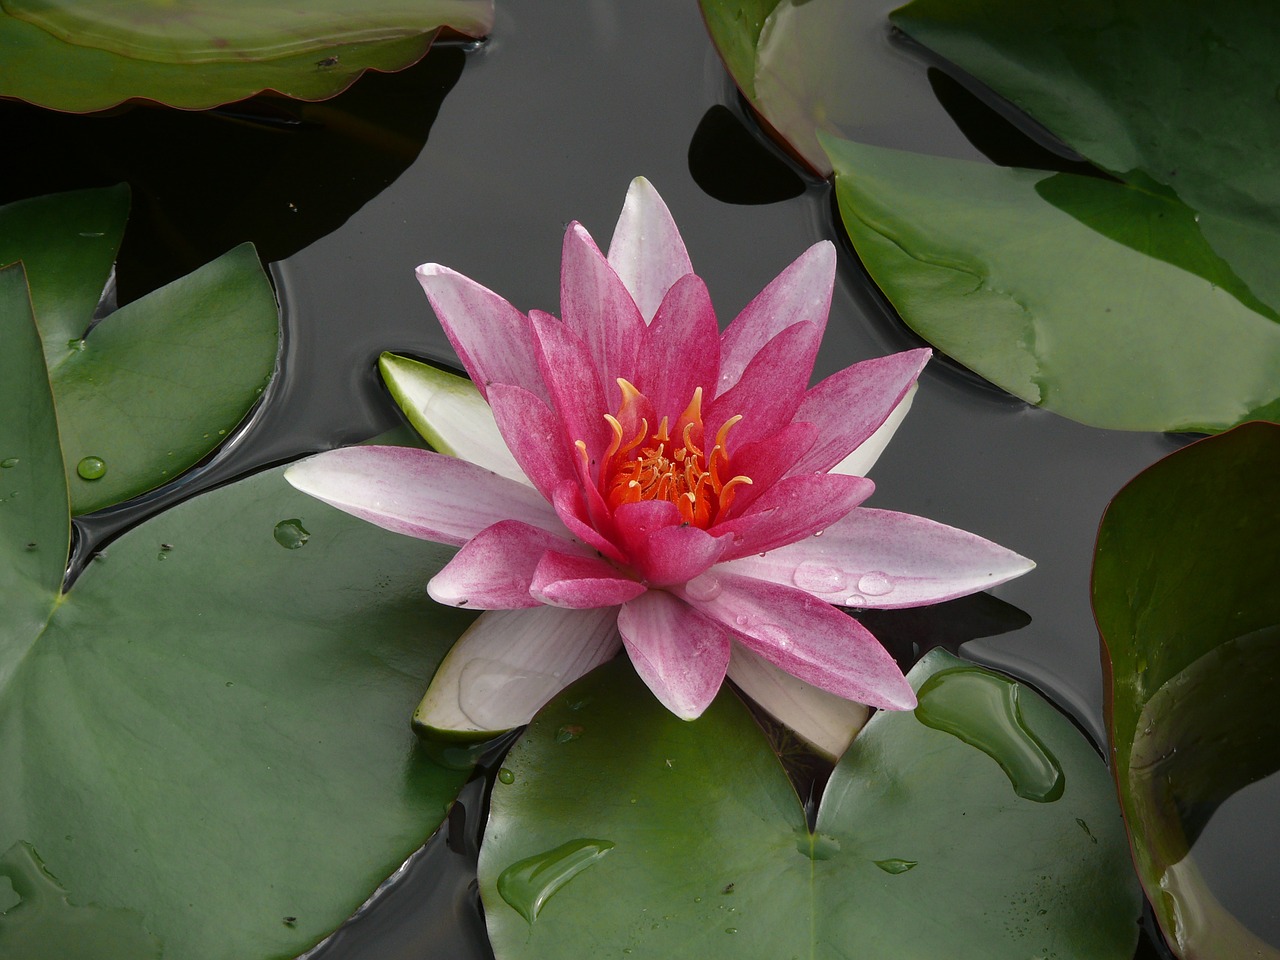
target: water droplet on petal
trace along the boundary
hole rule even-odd
[[[813,537],[822,537],[826,530],[821,529],[814,532]]]
[[[824,594],[838,591],[846,586],[847,579],[843,571],[835,567],[816,561],[808,560],[798,564],[793,574],[793,581],[798,588],[814,594]]]
[[[301,548],[310,540],[310,534],[302,525],[300,519],[293,518],[278,522],[274,527],[273,534],[275,541],[283,547],[291,550]]]
[[[866,598],[859,594],[852,594],[845,598],[844,606],[859,608],[864,606],[866,602]]]
[[[104,460],[96,456],[86,456],[79,461],[76,469],[78,476],[87,481],[97,480],[104,476],[107,470]]]
[[[893,584],[885,574],[877,571],[873,571],[862,576],[858,581],[857,588],[861,593],[870,596],[883,596],[893,591]]]
[[[718,577],[709,573],[705,573],[687,582],[685,590],[691,599],[701,602],[708,602],[717,598],[723,589]]]
[[[788,649],[792,642],[790,633],[782,625],[767,622],[758,624],[751,628],[751,633],[759,639],[780,649]]]
[[[750,622],[750,618],[744,614],[740,614],[735,617],[735,622],[738,626],[743,627],[747,626]]]

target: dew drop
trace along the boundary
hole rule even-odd
[[[808,560],[798,564],[793,574],[793,581],[798,588],[814,594],[832,593],[840,590],[846,586],[847,580],[844,572],[835,567],[816,561]]]
[[[918,861],[895,858],[873,861],[876,866],[883,871],[892,875],[900,875],[914,868],[918,863]]]
[[[845,598],[844,606],[858,608],[864,606],[866,603],[866,598],[859,594],[852,594]]]
[[[720,595],[722,588],[719,578],[709,573],[705,573],[687,582],[685,589],[689,597],[696,601],[707,602],[714,600]]]
[[[291,550],[298,549],[305,545],[310,539],[310,534],[302,525],[300,519],[294,518],[280,521],[274,526],[273,535],[276,542],[283,547]]]
[[[885,574],[877,571],[873,571],[862,576],[858,581],[857,588],[860,593],[870,596],[883,596],[893,591],[893,584]]]
[[[1065,776],[1057,759],[1025,723],[1019,704],[1019,684],[994,672],[974,667],[961,667],[941,671],[928,678],[919,690],[915,716],[924,725],[950,734],[988,755],[1001,767],[1018,796],[1037,802],[1053,802],[1061,797],[1065,788]]]
[[[69,349],[77,351],[83,351],[86,347],[86,342],[84,338],[73,338],[66,343]]]
[[[0,468],[8,469],[17,466],[21,460],[16,457],[11,457],[0,461]]]
[[[102,478],[107,471],[107,466],[102,458],[95,456],[86,456],[79,461],[76,469],[78,476],[87,481],[93,481]]]
[[[791,645],[792,641],[790,632],[780,624],[765,622],[754,625],[751,629],[751,633],[760,640],[779,649],[788,649]]]
[[[544,853],[513,863],[502,872],[497,881],[497,888],[501,898],[532,924],[548,899],[577,875],[595,863],[615,846],[611,841],[597,839],[579,839],[570,841]]]
[[[724,929],[726,934],[736,934],[738,931],[736,927],[728,927]]]
[[[745,614],[740,614],[735,617],[735,623],[741,627],[746,627],[750,622],[750,618]]]
[[[515,779],[515,773],[508,768],[503,767],[498,770],[498,779],[501,783],[509,785],[513,783]]]

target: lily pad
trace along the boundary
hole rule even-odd
[[[910,673],[922,696],[919,712],[876,714],[836,768],[811,833],[802,806],[746,709],[726,690],[699,720],[682,723],[657,704],[625,663],[608,663],[547,705],[509,754],[494,790],[478,871],[491,939],[500,960],[624,955],[758,958],[1020,958],[1033,955],[1098,960],[1133,956],[1140,904],[1111,784],[1097,755],[1071,724],[1029,689],[936,649]]]
[[[1192,0],[1095,0],[1086,7],[1019,0],[915,0],[891,14],[892,23],[993,88],[1095,164],[1133,185],[1158,184],[1198,214],[1206,239],[1265,302],[1280,307],[1280,278],[1274,268],[1280,249],[1280,115],[1276,105],[1275,52],[1280,41],[1280,10],[1263,0],[1210,5]]]
[[[394,535],[315,504],[271,471],[183,503],[118,539],[65,592],[62,587],[70,527],[55,411],[19,266],[1,269],[0,403],[24,414],[0,419],[0,566],[11,573],[0,580],[0,845],[0,875],[20,900],[0,918],[0,945],[22,944],[24,960],[66,957],[59,931],[70,922],[96,933],[77,942],[77,958],[146,957],[157,942],[169,958],[294,957],[338,925],[436,827],[465,774],[435,765],[418,747],[407,720],[438,661],[469,620],[426,600],[424,585],[446,558],[448,551]]]
[[[1280,327],[1273,309],[1261,301],[1207,241],[1194,212],[1169,195],[1090,176],[1008,168],[930,157],[824,138],[836,172],[836,192],[844,225],[867,269],[908,325],[941,350],[1016,396],[1082,422],[1115,429],[1214,432],[1253,418],[1280,418]]]
[[[1280,675],[1280,557],[1280,514],[1275,493],[1280,479],[1280,425],[1256,422],[1186,447],[1140,474],[1114,498],[1102,520],[1095,557],[1092,600],[1104,643],[1108,727],[1115,775],[1141,878],[1169,942],[1181,956],[1199,958],[1280,957],[1274,910],[1274,885],[1262,884],[1256,899],[1273,929],[1251,929],[1235,903],[1221,902],[1205,875],[1197,841],[1206,834],[1219,808],[1237,793],[1280,772],[1280,724],[1274,707],[1276,675]],[[1248,850],[1236,849],[1234,855],[1276,863],[1276,834],[1254,831]]]
[[[53,195],[0,207],[0,263],[22,259],[30,278],[31,295],[58,414],[64,457],[70,468],[73,513],[86,513],[128,499],[175,478],[214,450],[253,407],[274,369],[279,342],[278,315],[274,294],[251,244],[242,244],[211,263],[93,323],[94,307],[106,284],[127,215],[128,188],[120,187]]]
[[[205,109],[269,91],[304,100],[322,100],[340,93],[367,70],[395,71],[422,59],[442,27],[477,38],[492,28],[492,0],[437,0],[412,4],[399,0],[368,4],[253,5],[253,16],[223,2],[164,4],[137,2],[96,5],[9,2],[0,5],[0,43],[6,54],[0,69],[0,95],[47,107],[75,112],[99,111],[138,99],[189,109]],[[291,17],[302,25],[285,30],[281,17]]]

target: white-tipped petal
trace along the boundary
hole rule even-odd
[[[870,709],[862,703],[841,698],[804,682],[783,671],[756,654],[734,643],[727,675],[743,692],[778,720],[830,758],[839,758],[868,719]]]
[[[827,472],[858,476],[867,476],[909,412],[919,384],[913,384],[908,391],[895,407],[881,426],[847,456]]]
[[[651,322],[668,289],[681,277],[693,271],[684,243],[667,207],[652,184],[644,177],[637,177],[630,186],[610,244],[607,259],[636,303],[646,323]]]
[[[470,380],[438,369],[429,365],[390,353],[383,353],[379,361],[379,370],[391,393],[414,428],[436,451],[472,462],[505,477],[525,483],[529,481],[509,451],[499,431],[491,409]]]
[[[574,609],[540,607],[523,610],[487,611],[466,631],[442,661],[414,717],[415,724],[432,729],[472,734],[497,733],[529,722],[536,712],[562,689],[598,665],[614,657],[621,646],[616,624],[618,608]]]

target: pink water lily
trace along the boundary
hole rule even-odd
[[[434,263],[418,267],[419,279],[475,390],[418,364],[383,367],[394,392],[439,451],[367,446],[320,453],[285,473],[297,488],[385,528],[462,548],[427,587],[439,603],[486,610],[443,661],[417,715],[427,727],[484,732],[518,726],[567,684],[624,648],[654,695],[680,718],[700,716],[727,676],[829,753],[840,752],[866,708],[910,709],[916,698],[893,659],[870,633],[838,606],[894,608],[933,603],[991,587],[1031,569],[1031,561],[976,536],[915,516],[861,507],[875,486],[863,476],[904,413],[929,350],[914,350],[853,365],[810,388],[809,381],[831,302],[836,256],[830,242],[817,243],[781,273],[721,333],[708,296],[665,205],[647,180],[634,181],[606,257],[579,223],[570,224],[564,239],[560,318],[535,310],[525,314],[472,280]]]

